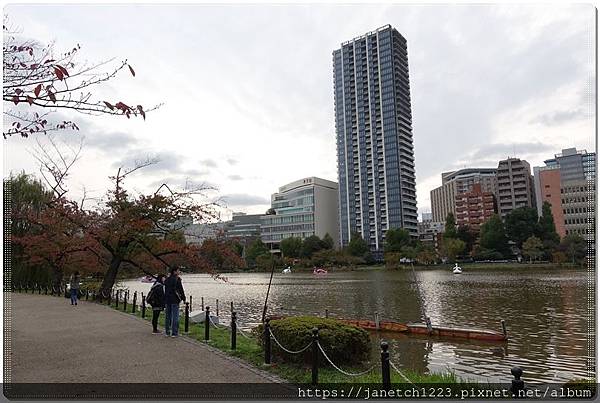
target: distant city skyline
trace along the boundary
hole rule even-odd
[[[119,78],[101,93],[113,99],[131,99],[147,105],[164,102],[163,108],[148,114],[147,120],[63,115],[79,124],[80,132],[63,132],[59,138],[71,140],[85,134],[85,151],[69,182],[73,198],[81,195],[83,184],[91,197],[102,197],[117,167],[148,155],[160,157],[160,163],[127,180],[131,190],[148,191],[163,181],[181,185],[188,180],[216,185],[231,211],[265,213],[273,189],[299,178],[314,176],[337,181],[333,97],[331,89],[332,51],[343,42],[388,23],[397,28],[408,41],[418,212],[430,211],[429,192],[440,184],[440,173],[467,167],[495,167],[498,161],[512,155],[538,166],[566,147],[594,150],[594,14],[592,5],[489,6],[329,5],[227,5],[9,5],[4,8],[11,22],[22,28],[23,35],[47,43],[54,40],[58,51],[80,43],[82,61],[127,60],[136,68],[136,78]],[[4,176],[22,171],[37,173],[36,163],[26,150],[34,145],[34,139],[11,138],[4,142]]]

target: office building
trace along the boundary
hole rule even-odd
[[[239,212],[234,212],[232,215],[232,220],[224,223],[223,234],[226,239],[233,239],[244,242],[250,241],[260,237],[262,219],[263,214],[247,214]]]
[[[280,240],[290,237],[306,238],[313,235],[323,238],[327,233],[332,237],[336,246],[339,242],[338,231],[339,227],[338,220],[338,183],[315,177],[311,177],[295,181],[279,188],[278,192],[271,196],[271,211],[274,213],[261,216],[261,239],[274,252],[278,252]]]
[[[498,188],[497,195],[497,202],[499,215],[503,218],[513,210],[522,207],[535,207],[535,201],[533,179],[530,166],[527,161],[516,158],[509,158],[499,162],[497,173],[497,184]]]
[[[552,211],[557,233],[562,237],[568,234],[576,233],[589,240],[594,240],[593,228],[595,228],[595,186],[596,154],[574,148],[567,148],[553,158],[544,161],[545,167],[534,167],[534,177],[538,214],[542,215],[541,206],[547,200],[552,206]]]
[[[544,202],[548,202],[551,206],[551,210],[556,231],[562,239],[566,234],[565,222],[563,208],[561,186],[561,175],[558,167],[534,167],[534,181],[536,196],[536,205],[539,217],[542,215],[542,209]]]
[[[430,192],[430,196],[433,221],[440,222],[445,221],[448,214],[453,213],[456,217],[456,196],[462,193],[471,191],[474,184],[480,184],[482,192],[490,192],[495,195],[497,190],[496,168],[465,168],[459,170],[442,173],[442,186],[434,189]]]
[[[392,228],[405,228],[412,236],[417,237],[417,214],[411,106],[407,49],[407,41],[397,30],[388,25],[341,44],[340,49],[333,51],[335,115],[339,190],[340,216],[339,220],[341,245],[347,245],[353,233],[358,233],[370,246],[372,251],[383,251],[385,231]]]
[[[481,225],[496,212],[496,206],[494,193],[487,191],[483,191],[480,183],[474,183],[470,191],[459,193],[456,197],[456,222],[458,226],[467,226],[473,233],[478,233]]]

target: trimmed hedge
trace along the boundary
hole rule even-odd
[[[368,360],[371,345],[369,339],[369,335],[366,330],[331,319],[306,316],[279,319],[270,321],[271,330],[278,341],[286,348],[293,351],[299,351],[312,341],[312,328],[318,328],[320,343],[326,353],[336,365],[353,364],[358,364]],[[289,354],[283,350],[272,340],[272,354],[283,362],[310,363],[312,358],[311,352],[312,348],[300,354]],[[321,354],[319,360],[321,367],[326,364],[325,358]],[[262,324],[257,330],[262,334]]]

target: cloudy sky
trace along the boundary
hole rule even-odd
[[[67,50],[80,43],[79,61],[128,60],[137,72],[135,79],[125,72],[98,91],[98,98],[148,106],[163,103],[162,107],[148,115],[147,120],[112,117],[64,116],[75,120],[82,130],[59,135],[67,143],[84,136],[83,154],[68,182],[74,198],[85,188],[93,196],[102,197],[116,168],[150,156],[161,162],[132,176],[127,185],[138,191],[146,191],[165,181],[182,185],[187,181],[215,185],[231,210],[262,214],[268,207],[270,194],[286,183],[311,175],[337,181],[333,109],[332,52],[340,43],[389,23],[407,37],[408,45],[419,212],[430,211],[429,191],[441,183],[440,172],[463,167],[496,167],[498,160],[512,155],[528,160],[534,167],[567,146],[594,150],[594,8],[590,5],[497,6],[321,5],[173,5],[8,5],[4,10],[12,23],[22,28],[23,34],[44,43],[55,41],[57,49]],[[4,141],[4,176],[13,171],[37,172],[35,161],[28,150],[36,143],[31,139],[12,138]]]

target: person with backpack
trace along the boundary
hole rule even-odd
[[[171,268],[169,277],[165,281],[165,300],[166,310],[165,335],[168,336],[177,337],[179,328],[179,305],[181,301],[185,302],[186,298],[180,276],[179,277],[180,272],[178,268]],[[172,335],[170,334],[172,329]]]
[[[156,278],[155,282],[152,286],[145,300],[152,306],[152,311],[153,313],[152,318],[153,334],[158,334],[162,333],[158,329],[158,322],[161,311],[165,308],[165,293],[164,288],[165,274],[159,274]]]

